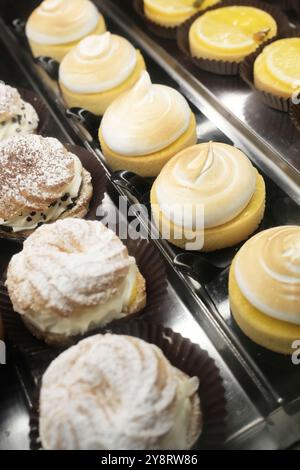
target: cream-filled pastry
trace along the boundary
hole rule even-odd
[[[172,365],[158,347],[133,336],[106,334],[93,336],[82,341],[61,354],[53,361],[43,375],[40,393],[40,402],[39,429],[42,446],[45,450],[182,450],[190,449],[200,435],[202,427],[202,417],[200,401],[198,394],[199,381],[198,377],[190,377]]]
[[[295,37],[277,40],[264,48],[261,54],[259,54],[254,63],[254,79],[255,85],[259,90],[267,92],[283,98],[289,99],[293,93],[299,94],[300,90],[300,37]]]
[[[25,323],[34,335],[54,344],[65,344],[73,336],[85,333],[97,327],[103,326],[111,321],[139,311],[145,306],[146,299],[144,279],[138,269],[135,259],[128,255],[127,249],[115,233],[105,227],[101,222],[84,220],[76,218],[70,218],[38,228],[25,242],[22,251],[13,257],[7,270],[7,288],[15,311],[21,315]]]
[[[210,142],[190,147],[181,152],[167,163],[156,180],[151,191],[151,203],[154,219],[163,237],[179,247],[207,251],[211,251],[234,245],[246,238],[256,229],[263,217],[265,205],[265,188],[264,181],[245,154],[236,148],[227,144]]]
[[[234,260],[230,272],[229,291],[231,311],[237,323],[244,333],[255,342],[273,351],[285,354],[290,354],[295,351],[294,342],[300,339],[300,226],[282,226],[263,231],[247,241],[239,251]]]
[[[36,135],[29,134],[7,139],[0,143],[0,232],[8,237],[21,236],[26,236],[38,226],[61,218],[73,216],[82,217],[86,215],[92,194],[91,176],[83,167],[78,157],[70,152],[55,138],[46,138]]]
[[[110,167],[114,170],[120,170],[125,169],[133,171],[142,176],[156,176],[167,161],[179,151],[196,143],[197,139],[195,118],[185,98],[176,90],[168,86],[152,84],[149,74],[144,71],[135,86],[129,91],[121,95],[109,106],[104,115],[100,126],[99,135],[102,151]]]
[[[38,129],[39,118],[35,110],[31,104],[23,101],[17,89],[0,82],[0,141],[18,134],[26,134],[33,133]]]
[[[91,34],[102,34],[106,29],[104,18],[91,0],[44,0],[32,13],[29,18],[26,25],[26,34],[34,57],[43,56],[49,56],[60,62],[65,55],[82,39]]]
[[[191,55],[198,58],[234,62],[239,62],[256,50],[259,45],[275,36],[277,32],[277,24],[274,18],[267,12],[261,9],[250,6],[242,5],[235,6],[224,6],[205,13],[194,21],[189,31],[189,40]]]
[[[97,115],[103,115],[108,106],[122,93],[128,90],[136,83],[145,67],[145,63],[141,54],[128,40],[120,36],[107,32],[101,35],[92,35],[85,38],[65,56],[60,65],[59,72],[59,79],[60,85],[65,101],[69,107],[82,107]]]
[[[171,28],[175,28],[199,11],[201,11],[216,4],[222,0],[203,0],[198,2],[195,0],[144,0],[144,12],[147,18],[161,26]]]

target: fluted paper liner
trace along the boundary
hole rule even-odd
[[[300,1],[298,0],[264,0],[267,2],[279,7],[280,8],[285,11],[290,11],[295,9],[295,5]]]
[[[89,151],[82,147],[69,144],[63,144],[68,150],[78,156],[84,168],[90,173],[92,178],[93,194],[92,198],[89,205],[89,210],[84,218],[88,220],[92,220],[96,219],[96,215],[97,209],[100,205],[103,199],[106,190],[107,182],[107,178],[104,169],[98,161]],[[22,244],[26,237],[18,235],[18,232],[14,233],[8,232],[7,234],[0,232],[0,238],[14,241]]]
[[[37,130],[34,132],[37,134],[46,136],[48,131],[50,120],[50,114],[47,107],[43,101],[37,94],[30,90],[21,88],[22,89],[18,89],[22,99],[32,105],[37,113],[39,118],[39,122]]]
[[[149,30],[154,34],[162,38],[176,40],[177,27],[167,27],[161,26],[156,23],[152,21],[144,14],[143,1],[144,0],[133,0],[133,5],[136,12],[146,25]]]
[[[212,358],[198,345],[193,343],[188,339],[183,337],[169,328],[165,328],[161,325],[147,322],[134,320],[110,329],[108,331],[115,334],[128,335],[140,338],[159,347],[171,363],[174,366],[191,377],[195,376],[199,378],[200,384],[198,392],[200,398],[203,423],[203,427],[201,436],[195,444],[193,449],[218,449],[222,448],[226,435],[226,416],[227,418],[225,391],[219,369]],[[32,450],[42,449],[39,436],[39,415],[38,402],[39,390],[37,390],[30,417],[30,446]],[[41,377],[44,371],[41,371],[40,377]]]
[[[300,102],[298,105],[291,103],[290,106],[290,117],[294,125],[299,132],[300,132]]]
[[[224,1],[196,14],[180,26],[177,28],[177,43],[180,50],[182,51],[186,58],[199,68],[219,75],[238,75],[241,66],[247,58],[240,62],[232,62],[220,60],[215,60],[193,57],[190,52],[189,39],[189,30],[194,21],[208,11],[215,10],[221,7],[230,6],[249,6],[258,8],[267,12],[275,19],[278,28],[277,35],[270,40],[272,42],[280,38],[289,36],[291,30],[288,19],[284,13],[277,7],[260,1],[250,0],[224,0]],[[267,45],[268,41],[266,41],[259,47]]]
[[[130,256],[135,257],[138,267],[146,282],[146,287],[147,303],[144,309],[139,312],[127,316],[113,321],[108,325],[116,325],[125,323],[134,318],[142,316],[159,316],[163,309],[168,308],[166,300],[167,283],[165,265],[156,247],[150,242],[142,238],[135,240],[128,238],[122,241],[127,247]],[[5,276],[0,283],[0,312],[3,316],[5,328],[8,338],[23,356],[26,364],[34,377],[35,370],[39,368],[39,362],[41,357],[46,361],[53,358],[53,350],[57,352],[71,345],[76,343],[84,337],[92,335],[103,331],[107,326],[96,328],[83,335],[72,336],[65,342],[59,346],[51,346],[33,336],[22,321],[23,317],[14,311],[5,286]]]

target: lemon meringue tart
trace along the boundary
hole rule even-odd
[[[184,450],[191,448],[201,433],[202,423],[201,405],[198,393],[199,383],[198,377],[190,377],[173,366],[157,346],[135,337],[123,335],[106,334],[93,336],[83,340],[58,356],[50,365],[42,377],[39,404],[39,430],[42,448],[48,450]]]
[[[295,93],[300,93],[300,37],[292,37],[294,38],[281,39],[276,41],[265,47],[255,60],[254,67],[254,79],[255,87],[260,90],[283,98],[288,99]]]
[[[4,140],[0,144],[0,233],[8,238],[25,237],[40,225],[54,221],[58,219],[72,216],[83,217],[87,213],[92,193],[91,175],[83,167],[78,157],[69,151],[55,138],[46,138],[36,135],[28,134]]]
[[[37,130],[39,123],[39,118],[35,110],[31,104],[24,101],[21,97],[17,89],[0,82],[0,141],[16,135],[33,133]]]
[[[105,20],[91,0],[44,0],[31,14],[26,24],[26,35],[34,57],[43,56],[51,57],[59,62],[81,39],[91,34],[101,34],[106,31]]]
[[[129,256],[127,249],[114,232],[106,228],[101,222],[71,218],[40,227],[26,239],[22,251],[13,257],[8,265],[6,286],[15,312],[19,313],[29,330],[37,337],[53,345],[66,345],[72,337],[83,334],[112,321],[142,310],[146,303],[145,281],[139,271],[134,257]]]
[[[152,84],[149,74],[143,70],[140,78],[133,88],[116,99],[108,108],[103,117],[99,131],[99,137],[102,151],[109,166],[114,170],[127,170],[132,171],[142,176],[156,176],[167,161],[181,150],[197,142],[196,120],[185,98],[176,90],[168,86]]]
[[[151,207],[154,220],[163,238],[168,240],[173,244],[184,249],[210,251],[232,246],[245,239],[254,232],[263,218],[265,206],[265,186],[263,178],[252,165],[249,159],[239,149],[226,144],[209,142],[190,147],[181,152],[167,163],[155,181],[151,191]]]
[[[145,68],[144,60],[140,52],[133,47],[128,40],[120,36],[107,32],[101,35],[92,35],[85,38],[65,56],[60,65],[59,72],[59,81],[61,90],[66,103],[68,107],[79,107],[84,108],[96,115],[103,115],[108,106],[122,93],[130,89],[137,82],[140,77],[141,73]]]
[[[247,56],[254,52],[258,46],[269,39],[273,38],[277,33],[277,24],[274,18],[267,12],[258,8],[247,6],[224,6],[207,12],[197,18],[192,24],[189,31],[189,42],[191,55],[197,58],[221,61],[234,62],[240,62]]]
[[[147,18],[158,25],[170,28],[175,28],[199,11],[201,11],[218,3],[221,0],[203,0],[198,2],[195,0],[143,0],[144,8],[144,13]]]
[[[272,351],[288,355],[295,351],[294,342],[300,340],[300,226],[283,226],[266,230],[256,235],[246,242],[237,254],[230,269],[229,288],[230,305],[232,314],[239,327],[252,341]]]

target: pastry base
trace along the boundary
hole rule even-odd
[[[89,204],[92,197],[93,191],[91,180],[91,176],[89,172],[82,167],[82,184],[79,196],[76,202],[76,204],[72,209],[68,210],[61,215],[58,219],[63,219],[71,217],[75,217],[82,218],[86,215],[89,209]],[[34,230],[27,230],[15,232],[7,232],[0,229],[0,237],[8,239],[8,238],[13,239],[27,238],[30,234],[34,232],[35,228]],[[50,221],[48,223],[52,223],[55,221]]]
[[[231,311],[236,322],[245,335],[258,344],[274,352],[288,355],[296,351],[291,346],[294,341],[300,339],[300,325],[293,324],[275,319],[263,313],[250,304],[239,289],[234,273],[234,261],[230,269],[229,282],[229,295]]]
[[[261,91],[269,93],[282,98],[289,99],[291,96],[294,90],[290,87],[281,82],[270,75],[267,69],[263,56],[259,55],[255,61],[254,66],[254,83],[256,88]]]
[[[150,8],[144,4],[144,13],[146,18],[147,18],[154,23],[158,24],[157,25],[169,28],[174,28],[174,29],[184,22],[185,21],[193,15],[184,15],[180,14],[174,15],[170,18],[170,16],[161,14]]]
[[[60,62],[67,53],[83,39],[83,38],[78,39],[80,40],[69,43],[54,45],[41,44],[28,39],[29,44],[33,55],[35,57],[43,56],[52,58],[59,62]],[[105,22],[103,17],[101,16],[98,24],[94,30],[90,32],[87,36],[95,34],[102,34],[106,31],[106,27]]]
[[[147,18],[160,26],[163,26],[169,28],[175,28],[177,27],[199,11],[201,11],[216,4],[222,0],[206,0],[204,4],[200,7],[193,13],[189,14],[185,14],[179,13],[170,15],[169,16],[167,12],[164,14],[155,10],[155,9],[148,6],[144,3],[144,13]]]
[[[112,151],[105,143],[100,126],[99,133],[99,138],[102,151],[108,164],[113,171],[122,170],[128,170],[136,173],[141,176],[146,177],[157,176],[165,164],[175,155],[180,151],[188,147],[197,143],[196,120],[194,115],[192,112],[189,126],[186,132],[172,144],[160,151],[146,155],[129,157],[118,154]]]
[[[233,246],[249,237],[256,229],[264,216],[266,195],[265,190],[265,184],[261,175],[257,171],[257,180],[255,193],[246,208],[235,219],[220,226],[204,230],[204,243],[203,247],[200,251],[207,252]],[[159,209],[156,193],[156,183],[154,183],[151,192],[151,204],[153,217],[156,225],[159,229],[160,233],[168,234],[171,236],[167,239],[174,245],[184,249],[187,243],[192,243],[193,239],[193,234],[192,230],[185,230],[186,234],[182,234],[182,228],[177,226],[166,217]]]
[[[49,345],[53,347],[63,348],[68,347],[72,345],[80,339],[80,335],[69,336],[65,334],[62,334],[47,332],[40,329],[35,325],[24,315],[22,315],[21,318],[26,327],[36,339],[42,340]],[[135,289],[134,289],[128,310],[125,316],[140,312],[145,306],[146,304],[146,291],[145,280],[142,275],[138,272],[137,276]],[[93,330],[99,328],[106,326],[104,325],[93,326]],[[86,335],[84,334],[82,337]]]
[[[65,102],[69,108],[76,107],[83,108],[96,115],[102,116],[110,104],[122,93],[132,88],[139,78],[142,71],[146,69],[145,63],[140,51],[137,51],[137,64],[134,70],[127,80],[118,86],[110,90],[98,93],[85,94],[81,94],[73,92],[67,88],[60,81],[60,86]]]

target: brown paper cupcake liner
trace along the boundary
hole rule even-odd
[[[167,39],[176,40],[177,27],[167,27],[161,26],[157,24],[149,19],[148,19],[144,13],[143,2],[143,0],[133,0],[133,3],[134,9],[138,15],[143,21],[146,25],[149,30],[150,31],[161,38]]]
[[[300,132],[300,103],[297,105],[293,103],[290,103],[290,117],[296,129]]]
[[[199,378],[200,384],[198,392],[201,404],[201,408],[203,416],[203,426],[202,433],[198,441],[192,449],[219,449],[223,446],[226,436],[226,420],[227,416],[225,392],[220,372],[214,361],[205,350],[201,349],[198,345],[183,337],[169,328],[165,328],[161,325],[135,320],[111,329],[110,332],[122,335],[128,335],[140,338],[159,347],[171,363],[174,366],[191,377],[195,376]],[[38,387],[30,415],[30,448],[34,450],[42,449],[39,434],[39,387]]]
[[[18,89],[18,90],[23,100],[31,104],[34,108],[38,115],[39,119],[39,124],[37,129],[35,133],[42,135],[47,135],[49,127],[50,119],[50,114],[45,104],[42,100],[37,94],[30,90],[24,89]]]
[[[297,4],[299,0],[263,0],[265,1],[279,7],[280,8],[285,11],[289,11],[294,10],[295,5],[295,1]]]
[[[6,275],[0,282],[0,315],[2,312],[6,333],[8,338],[12,344],[22,355],[26,364],[35,380],[36,372],[39,368],[41,358],[46,362],[52,361],[54,351],[56,355],[60,350],[78,342],[85,337],[101,332],[109,327],[120,324],[126,323],[134,318],[159,317],[161,312],[168,307],[166,300],[167,284],[165,265],[157,249],[152,243],[145,239],[140,238],[135,240],[129,238],[122,241],[127,247],[130,256],[135,257],[138,267],[146,282],[146,287],[147,303],[143,310],[120,319],[115,320],[109,324],[92,330],[83,335],[72,336],[69,341],[58,347],[51,346],[33,336],[24,323],[21,315],[17,314],[14,310],[9,298],[5,283]],[[115,230],[118,235],[118,228]]]
[[[107,183],[107,178],[104,170],[101,165],[98,161],[89,151],[82,147],[69,144],[64,144],[65,147],[71,152],[78,156],[84,168],[90,173],[92,178],[93,194],[89,207],[89,211],[84,218],[88,220],[95,220],[96,216],[97,210],[103,200],[106,189]],[[1,231],[0,234],[0,238],[4,239],[11,240],[18,243],[23,243],[26,237],[17,235],[19,233],[5,233]]]
[[[203,59],[201,58],[193,57],[190,52],[189,39],[189,30],[194,21],[208,11],[216,10],[221,7],[230,6],[250,6],[258,8],[267,12],[275,19],[278,27],[277,35],[270,40],[272,42],[282,37],[287,37],[292,30],[289,24],[289,21],[285,14],[277,7],[260,1],[250,0],[223,0],[222,2],[211,7],[202,12],[196,14],[180,26],[177,28],[177,43],[179,48],[183,53],[188,61],[190,61],[200,69],[220,75],[238,75],[241,66],[246,59],[241,62],[232,62],[220,60]],[[265,46],[270,41],[265,41],[260,47]]]

